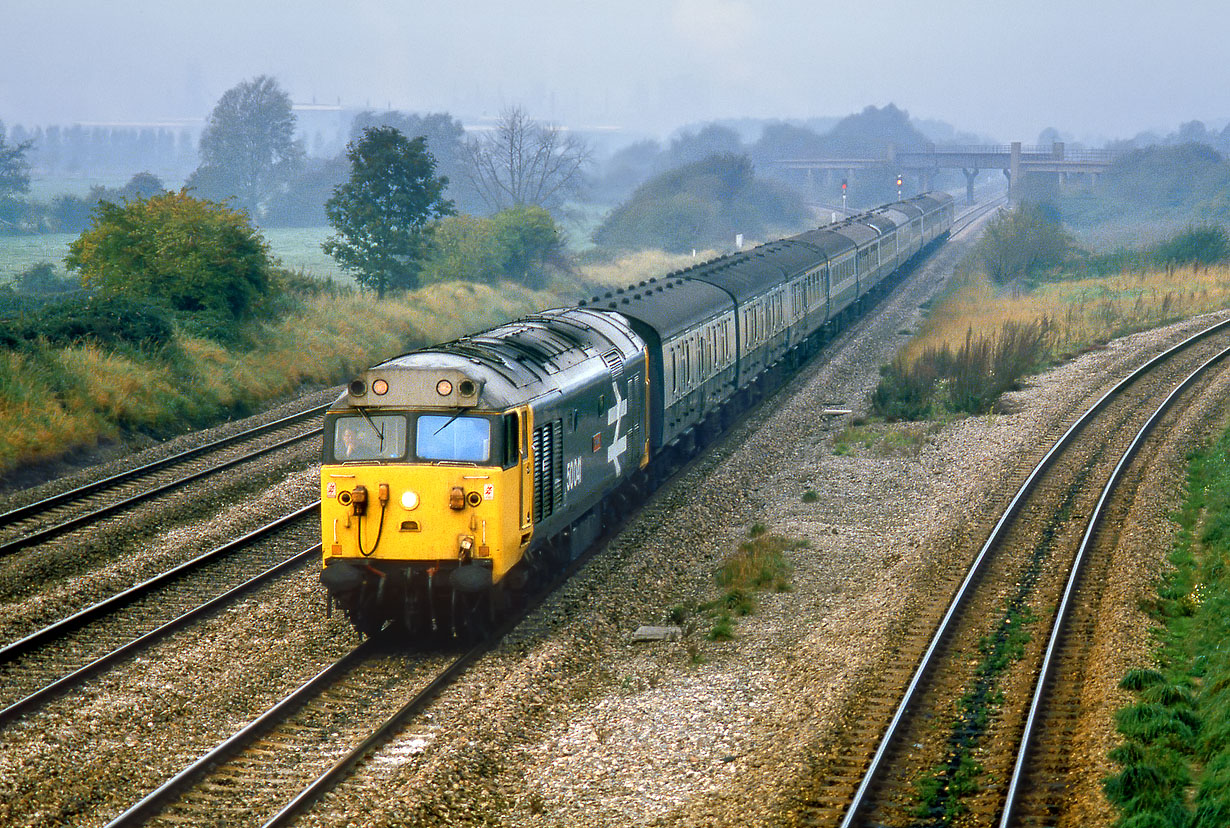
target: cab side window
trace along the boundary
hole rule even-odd
[[[519,458],[518,446],[520,438],[519,415],[515,412],[505,415],[503,422],[503,454],[502,467],[507,469],[517,465]]]

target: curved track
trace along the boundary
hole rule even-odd
[[[964,813],[971,824],[1052,824],[1057,790],[1054,761],[1027,786],[1029,745],[1036,737],[1046,691],[1068,682],[1079,683],[1079,670],[1054,670],[1052,658],[1067,651],[1060,644],[1080,637],[1062,635],[1077,581],[1091,558],[1084,553],[1113,484],[1160,416],[1157,401],[1165,396],[1170,406],[1206,371],[1230,354],[1230,323],[1220,323],[1160,354],[1110,390],[1065,433],[1031,472],[990,533],[930,638],[904,633],[893,662],[884,666],[881,685],[867,688],[867,710],[841,732],[829,753],[819,761],[813,790],[806,796],[798,822],[811,825],[944,825]],[[1028,818],[1013,818],[1013,801],[1026,787],[1032,792]],[[1052,759],[1064,750],[1053,745],[1039,754]]]
[[[364,645],[239,731],[114,820],[117,825],[153,820],[171,823],[228,822],[227,815],[252,819],[259,813],[273,825],[289,819],[362,761],[389,733],[396,732],[421,705],[466,666],[464,661],[454,664],[435,678],[428,675],[435,668],[420,657],[418,664],[407,671],[405,661],[398,662],[396,682],[381,665],[396,657],[380,653],[377,645]],[[390,711],[386,696],[400,699],[412,694],[416,698]],[[382,727],[361,732],[356,723],[377,721],[386,718]],[[251,803],[259,785],[260,809]],[[356,745],[347,755],[339,757],[347,743]],[[965,212],[963,218],[994,207]],[[347,723],[344,735],[340,729],[340,723]]]

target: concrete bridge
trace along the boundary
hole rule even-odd
[[[972,204],[975,180],[982,170],[1001,170],[1008,180],[1009,197],[1016,201],[1023,175],[1053,175],[1064,181],[1068,175],[1088,175],[1095,181],[1122,152],[1106,150],[1066,150],[1064,142],[1055,142],[1049,147],[1023,146],[1019,141],[1006,145],[936,147],[932,144],[920,151],[900,151],[890,145],[884,158],[861,158],[787,159],[772,163],[778,169],[804,171],[811,183],[818,172],[828,184],[836,173],[849,178],[857,169],[896,169],[899,175],[917,175],[922,190],[931,189],[933,176],[941,169],[961,169],[966,178],[968,200]]]

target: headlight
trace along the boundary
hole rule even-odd
[[[419,498],[416,492],[410,491],[405,491],[401,497],[401,505],[407,510],[414,510],[419,504]]]

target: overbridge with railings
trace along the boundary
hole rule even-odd
[[[968,199],[972,204],[975,181],[980,171],[1000,169],[1008,180],[1010,198],[1015,198],[1023,175],[1052,175],[1064,178],[1070,175],[1087,175],[1094,179],[1106,170],[1121,153],[1115,151],[1090,149],[1068,150],[1063,142],[1055,142],[1049,147],[1027,146],[1016,142],[1006,145],[974,146],[928,146],[922,150],[901,151],[890,145],[884,158],[867,158],[783,159],[772,164],[779,169],[805,172],[810,183],[818,173],[827,183],[836,173],[850,178],[856,170],[893,168],[901,175],[916,175],[920,180],[920,189],[931,190],[934,174],[942,169],[961,169],[966,178]]]

